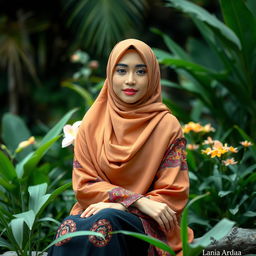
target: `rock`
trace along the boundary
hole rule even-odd
[[[0,255],[3,256],[17,256],[17,253],[13,251],[8,251],[2,254]],[[32,254],[32,256],[47,256],[48,255],[45,251],[43,254],[39,254],[40,252],[33,251]]]
[[[246,229],[242,228],[234,227],[229,234],[222,238],[222,239],[218,241],[213,237],[210,238],[212,242],[211,243],[208,247],[204,249],[201,255],[203,256],[212,255],[216,256],[221,255],[221,256],[228,255],[232,256],[243,255],[256,255],[256,229]]]

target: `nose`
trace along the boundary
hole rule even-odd
[[[134,76],[132,72],[131,72],[127,74],[129,75],[128,76],[126,81],[124,82],[128,85],[135,85],[136,81],[135,82]]]

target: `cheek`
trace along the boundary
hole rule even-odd
[[[143,77],[141,80],[141,85],[143,88],[143,90],[147,90],[148,85],[149,81],[148,82],[148,77]]]
[[[122,82],[119,76],[115,76],[115,74],[112,79],[113,90],[115,91],[119,89],[122,83]]]

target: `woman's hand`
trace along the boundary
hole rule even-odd
[[[151,200],[145,197],[142,197],[133,204],[133,206],[134,206],[142,212],[152,218],[158,223],[162,230],[166,232],[171,231],[173,231],[175,225],[179,225],[178,224],[176,216],[176,212],[171,209],[167,204]]]
[[[100,202],[98,203],[92,204],[81,214],[81,218],[91,217],[89,216],[94,215],[103,209],[108,208],[116,209],[124,211],[127,209],[121,204],[119,203],[112,203]]]

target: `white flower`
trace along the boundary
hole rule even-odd
[[[63,128],[64,135],[64,139],[62,141],[62,148],[66,147],[72,144],[73,146],[77,135],[79,127],[80,126],[82,121],[78,121],[71,125],[65,125]]]

